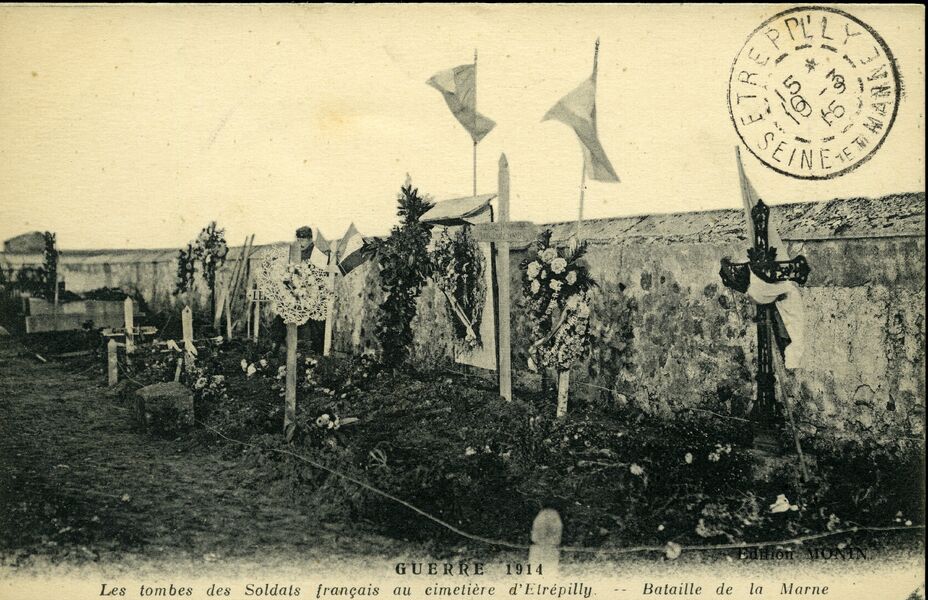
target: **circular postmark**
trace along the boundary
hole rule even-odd
[[[759,160],[777,172],[802,179],[825,179],[835,177],[854,169],[873,155],[888,135],[896,116],[900,94],[900,79],[892,53],[882,38],[869,25],[838,9],[819,7],[799,7],[779,13],[755,29],[734,61],[730,76],[728,93],[729,113],[744,144]]]

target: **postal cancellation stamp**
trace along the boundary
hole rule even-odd
[[[748,149],[768,167],[783,174],[802,179],[829,179],[851,171],[871,157],[889,134],[897,113],[900,95],[900,79],[892,52],[880,35],[864,22],[840,10],[822,7],[799,7],[782,12],[767,20],[751,33],[732,65],[728,91],[729,111],[737,132]]]

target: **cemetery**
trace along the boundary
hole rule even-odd
[[[604,67],[616,78],[608,94],[642,98],[625,119],[640,130],[613,127],[634,180],[611,205],[588,184],[621,182],[598,136],[599,38],[592,47],[592,72],[544,113],[525,118],[555,75],[512,43],[488,72],[496,108],[509,110],[504,143],[478,160],[478,146],[497,124],[477,110],[477,58],[419,81],[436,91],[471,139],[449,142],[412,91],[380,77],[418,78],[418,25],[356,27],[349,15],[339,28],[309,12],[313,26],[264,14],[233,34],[216,20],[208,36],[193,32],[133,76],[130,40],[149,32],[109,33],[127,67],[96,60],[95,77],[80,82],[80,109],[46,120],[59,126],[32,150],[4,149],[19,184],[17,228],[0,255],[0,565],[43,571],[44,565],[186,568],[201,577],[207,563],[264,560],[314,566],[312,560],[389,558],[399,575],[436,576],[425,593],[460,597],[484,595],[483,582],[439,582],[437,570],[499,559],[525,577],[555,577],[598,563],[612,578],[623,560],[670,563],[642,594],[696,596],[703,590],[679,569],[732,564],[725,576],[752,560],[834,560],[879,558],[892,567],[923,556],[925,519],[925,195],[923,179],[887,180],[889,160],[924,166],[902,135],[865,198],[857,184],[812,187],[854,170],[880,149],[896,117],[901,90],[893,57],[868,26],[832,46],[803,44],[782,53],[774,37],[757,38],[778,51],[768,58],[747,47],[747,69],[782,69],[761,85],[755,72],[712,61],[712,76],[729,73],[729,106],[691,108],[699,91],[723,98],[689,57],[712,53],[717,23],[677,20],[678,38],[693,37],[685,50],[668,38],[633,62],[624,57],[658,40],[653,20],[622,41]],[[563,140],[538,148],[534,137],[548,120],[581,146],[579,185],[550,192]],[[54,213],[58,201],[81,213],[73,250],[58,242],[66,217],[25,214],[26,198]],[[528,595],[592,595],[586,581],[513,581]],[[740,111],[732,163],[720,167],[718,123]],[[42,188],[18,162],[23,156],[70,182],[75,189]],[[140,595],[189,595],[193,588],[168,580],[140,587]],[[789,576],[779,595],[824,595],[827,588]],[[245,595],[291,596],[288,583],[250,583]],[[556,221],[564,204],[563,189],[577,191],[576,220]],[[367,58],[374,37],[395,29],[402,40]],[[55,80],[43,64],[25,78],[31,91]],[[466,195],[449,172],[466,149]],[[353,596],[355,587],[315,584],[318,595]],[[62,155],[52,141],[79,133],[89,136]],[[488,7],[474,7],[475,30],[495,25]],[[546,33],[526,45],[560,60]],[[263,47],[248,46],[263,26],[274,32]],[[747,109],[768,88],[782,99]],[[125,126],[104,145],[91,132]],[[521,38],[516,26],[482,39]],[[108,99],[95,121],[82,106],[97,103]],[[126,147],[115,160],[101,158],[109,146]],[[761,174],[748,178],[741,149]],[[178,247],[141,248],[147,239]],[[167,84],[155,72],[180,70]],[[239,67],[236,51],[257,62]],[[820,28],[842,11],[827,9]],[[277,36],[293,22],[302,31]]]
[[[127,263],[114,278],[114,264],[104,263],[105,280],[89,276],[97,266],[85,258],[31,266],[37,274],[64,273],[58,303],[40,300],[67,315],[71,272],[84,287],[122,287],[119,317],[74,326],[62,321],[57,332],[29,333],[16,325],[38,301],[15,282],[28,256],[5,253],[5,325],[26,345],[19,361],[61,364],[60,377],[80,371],[97,410],[111,411],[141,444],[183,441],[181,452],[222,456],[242,486],[284,498],[311,516],[359,531],[439,547],[463,541],[445,523],[491,544],[480,552],[507,550],[492,539],[525,544],[529,525],[541,509],[554,509],[563,523],[563,546],[609,550],[640,544],[669,559],[688,546],[751,543],[838,531],[841,543],[859,542],[858,526],[919,527],[923,498],[903,484],[923,469],[924,377],[924,194],[779,206],[772,212],[760,201],[748,226],[744,212],[687,213],[583,222],[583,243],[572,239],[576,225],[508,222],[509,164],[502,157],[497,193],[435,203],[407,181],[397,198],[399,221],[387,238],[364,238],[355,230],[330,243],[318,233],[307,243],[229,246],[218,223],[210,223],[194,242],[162,261]],[[797,258],[786,267],[806,288],[805,363],[787,374],[771,328],[738,282],[738,254],[772,222]],[[887,532],[885,544],[918,539]],[[158,272],[175,274],[171,292]],[[144,553],[144,539],[129,544]],[[416,511],[396,506],[397,497]],[[68,352],[55,352],[66,339]]]

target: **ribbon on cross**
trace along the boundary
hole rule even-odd
[[[568,316],[568,310],[566,307],[561,312],[558,321],[549,333],[532,344],[529,349],[528,358],[528,366],[531,371],[536,372],[538,371],[538,366],[533,358],[541,347],[550,341],[557,333],[566,321]]]
[[[474,324],[466,314],[463,309],[453,296],[443,289],[441,290],[447,299],[452,309],[452,311],[457,317],[465,328],[466,332],[465,338],[467,342],[471,342],[477,339],[477,335],[473,328]]]

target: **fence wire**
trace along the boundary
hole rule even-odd
[[[492,546],[517,550],[529,550],[531,545],[492,538],[468,532],[392,494],[345,473],[287,449],[268,448],[274,452],[290,456],[400,505],[465,539]],[[806,542],[842,535],[871,532],[917,531],[926,529],[924,525],[904,526],[858,526],[778,540],[707,545],[677,545],[675,549],[680,552],[706,552],[738,549],[801,545]],[[620,548],[587,547],[579,546],[559,546],[560,551],[569,553],[616,556],[639,553],[664,553],[669,549],[666,544],[661,546],[645,545]],[[239,445],[261,450],[261,446],[229,437],[213,427],[199,420],[194,421],[220,438]],[[139,385],[143,385],[130,376],[122,362],[116,361],[125,378]],[[720,417],[726,416],[713,413]]]
[[[530,549],[530,545],[485,537],[465,531],[429,513],[402,499],[343,472],[286,449],[270,448],[274,452],[290,456],[403,506],[463,538],[489,545],[511,549],[526,550]],[[716,551],[747,548],[799,545],[809,541],[848,534],[867,532],[883,532],[925,530],[923,524],[909,526],[857,526],[850,528],[805,535],[787,539],[779,540],[708,545],[679,545],[676,549],[682,552],[689,551]],[[560,550],[564,552],[603,555],[619,555],[650,552],[663,553],[667,551],[667,546],[644,545],[624,548],[613,548],[570,546],[561,546]],[[257,449],[262,449],[258,445],[231,438],[199,420],[195,421],[219,437],[236,444]]]

